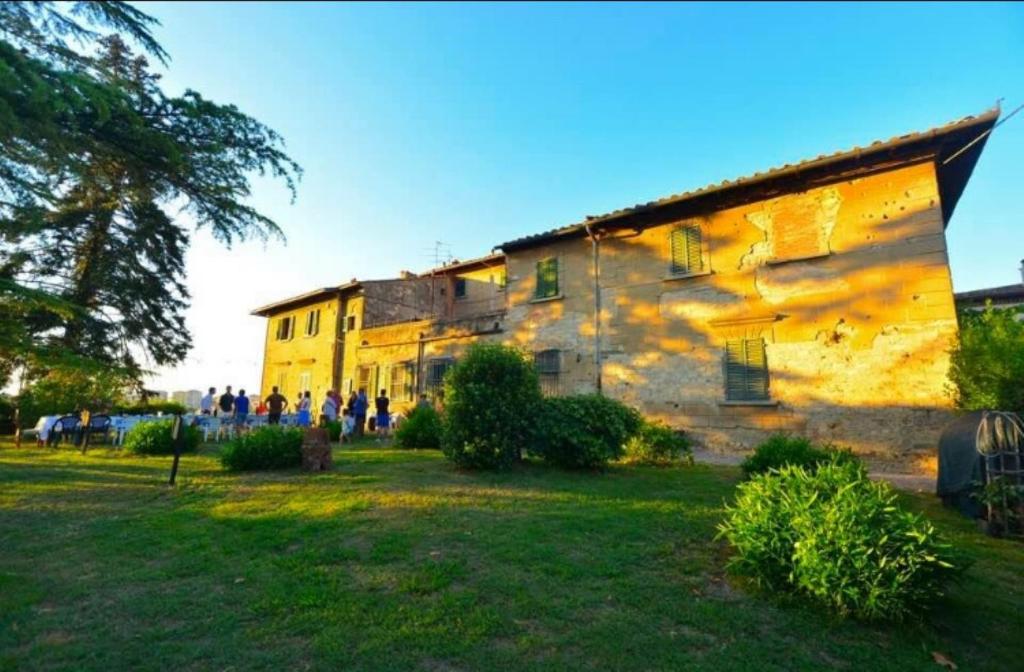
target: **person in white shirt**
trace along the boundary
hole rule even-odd
[[[329,390],[326,395],[322,407],[321,412],[323,417],[326,422],[335,422],[338,417],[338,412],[339,402],[333,390]]]
[[[216,388],[210,387],[207,395],[203,396],[200,402],[200,413],[203,415],[212,415],[214,410]]]
[[[355,420],[348,409],[344,409],[342,419],[342,430],[339,439],[339,443],[352,442],[355,426]]]

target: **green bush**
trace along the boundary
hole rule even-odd
[[[58,367],[38,377],[29,376],[26,387],[18,399],[20,410],[20,423],[22,428],[33,427],[42,415],[65,415],[85,408],[96,414],[115,408],[122,401],[123,391],[131,380],[124,373],[115,369],[63,369]]]
[[[903,619],[942,594],[946,582],[960,570],[951,547],[941,539],[932,525],[920,516],[901,509],[897,496],[887,484],[872,482],[861,464],[835,457],[813,469],[792,465],[755,477],[739,485],[737,497],[719,528],[719,536],[727,539],[736,552],[729,562],[731,571],[747,576],[764,589],[795,593],[827,606],[840,614],[869,619]]]
[[[693,459],[689,440],[682,434],[661,423],[645,422],[638,432],[629,438],[625,444],[625,453],[623,461],[627,463],[657,465],[669,465],[682,458],[691,463]]]
[[[229,442],[222,451],[220,458],[222,465],[230,471],[243,471],[285,469],[300,466],[302,462],[302,452],[303,430],[296,428],[289,428],[278,426],[267,426],[256,429]]]
[[[117,406],[113,407],[111,414],[126,415],[154,415],[158,413],[162,413],[166,415],[183,414],[196,409],[188,409],[181,403],[170,401],[157,401],[151,402]]]
[[[123,448],[129,453],[144,455],[170,455],[174,453],[174,448],[171,435],[172,420],[164,421],[142,422],[133,427],[126,435]],[[182,450],[189,451],[195,450],[200,443],[201,433],[197,427],[185,426],[185,444]]]
[[[429,448],[436,449],[441,447],[442,422],[440,416],[432,406],[425,405],[416,407],[403,421],[395,433],[395,446],[403,448]]]
[[[339,440],[342,432],[342,421],[327,421],[324,425],[324,429],[326,429],[328,433],[330,441],[334,442]]]
[[[507,467],[521,460],[523,447],[529,444],[541,398],[537,375],[533,366],[519,350],[503,345],[478,343],[470,346],[464,358],[449,370],[445,377],[445,409],[441,444],[444,455],[463,468],[492,469]]]
[[[548,463],[565,468],[596,468],[621,457],[626,443],[630,438],[639,432],[644,423],[638,412],[622,403],[597,394],[545,398],[539,414],[532,451]]]
[[[1024,321],[1017,319],[1021,311],[1019,307],[1000,309],[987,305],[984,311],[964,310],[959,315],[959,337],[951,352],[949,378],[956,405],[963,410],[997,410],[1024,413],[1024,360]]]
[[[740,465],[746,477],[763,473],[789,465],[813,468],[830,460],[834,457],[842,461],[859,462],[850,450],[836,448],[830,445],[816,447],[806,438],[779,434],[771,437],[756,448],[754,453],[746,458]]]

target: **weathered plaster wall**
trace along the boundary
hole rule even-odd
[[[359,366],[375,367],[377,387],[387,387],[392,367],[412,363],[414,370],[414,393],[408,398],[393,399],[392,405],[395,411],[404,413],[411,409],[418,398],[418,393],[424,391],[428,365],[431,359],[449,357],[458,359],[469,345],[480,340],[502,340],[504,332],[504,316],[500,313],[444,322],[428,320],[406,322],[366,329],[361,332],[359,344],[353,350],[354,356],[346,359],[344,376],[355,380]]]
[[[429,317],[431,313],[432,305],[430,300],[431,284],[428,278],[407,278],[364,282],[362,292],[365,299],[362,323],[367,327]]]
[[[704,273],[681,278],[669,275],[669,232],[678,221],[601,242],[603,384],[605,392],[691,433],[715,449],[749,448],[771,431],[791,430],[853,446],[857,451],[889,457],[931,451],[950,406],[945,387],[949,343],[957,327],[934,167],[927,163],[717,212],[685,221],[701,225],[704,244]],[[582,238],[508,254],[510,340],[532,350],[561,348],[580,360],[567,374],[567,392],[594,389],[591,244]],[[762,336],[766,339],[773,406],[735,406],[724,404],[723,347],[728,338]],[[540,302],[533,300],[536,261],[549,256],[559,257],[561,298]]]

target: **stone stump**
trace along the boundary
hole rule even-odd
[[[302,468],[306,471],[328,471],[332,469],[332,460],[331,447],[327,430],[322,428],[310,428],[305,431],[302,446]]]

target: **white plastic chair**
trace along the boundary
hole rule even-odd
[[[214,435],[214,441],[219,441],[221,429],[221,422],[220,418],[210,416],[206,416],[206,419],[202,425],[203,435],[203,441],[208,443],[210,434]]]

